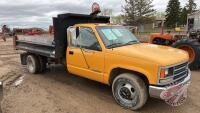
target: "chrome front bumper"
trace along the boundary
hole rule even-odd
[[[150,97],[156,98],[160,98],[158,99],[162,98],[160,96],[162,92],[170,88],[170,86],[168,87],[163,87],[153,86],[149,86],[149,93]],[[188,76],[181,82],[175,85],[176,86],[181,86],[186,84],[190,82],[191,78],[191,73],[189,70]]]

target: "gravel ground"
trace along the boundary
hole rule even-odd
[[[4,82],[4,97],[1,106],[3,113],[135,113],[174,113],[200,113],[200,92],[200,70],[192,72],[192,83],[189,89],[188,98],[185,104],[181,106],[177,107],[173,107],[169,106],[162,101],[155,99],[149,99],[147,103],[141,110],[137,111],[131,111],[123,108],[116,104],[112,96],[111,88],[105,85],[86,79],[71,75],[66,72],[64,67],[60,65],[56,66],[52,66],[48,68],[47,72],[42,74],[34,75],[27,73],[26,69],[20,65],[19,52],[12,49],[12,40],[10,39],[5,43],[0,38],[0,80]]]

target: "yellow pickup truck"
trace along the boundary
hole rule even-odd
[[[28,38],[22,40],[19,36],[16,42],[16,48],[27,52],[21,54],[21,61],[23,65],[27,65],[28,72],[36,74],[45,71],[47,64],[54,63],[60,63],[65,64],[69,73],[76,75],[106,84],[112,87],[113,96],[118,104],[126,108],[134,110],[141,108],[146,102],[149,97],[159,98],[162,92],[174,86],[182,86],[190,82],[191,73],[188,67],[188,62],[189,58],[187,53],[181,50],[169,47],[150,44],[140,43],[136,37],[127,29],[123,26],[110,24],[108,17],[94,16],[78,14],[62,14],[53,19],[54,27],[55,31],[53,43],[36,42],[36,38],[32,40]],[[45,39],[42,34],[40,38]],[[171,93],[176,93],[176,90]]]

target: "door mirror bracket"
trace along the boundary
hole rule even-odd
[[[76,27],[76,38],[79,36],[80,32],[79,31],[79,27]]]

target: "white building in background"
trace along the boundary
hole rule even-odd
[[[188,31],[192,30],[196,30],[200,29],[200,10],[198,11],[197,11],[193,13],[188,15],[187,28]]]

